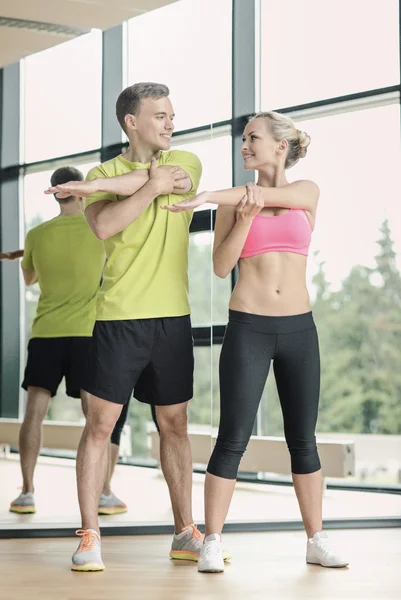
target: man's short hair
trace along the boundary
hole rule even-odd
[[[84,181],[84,176],[78,169],[74,167],[69,166],[67,167],[62,167],[58,169],[52,174],[51,179],[51,187],[55,186],[72,181]],[[70,197],[60,199],[55,196],[56,200],[61,204],[65,204],[70,202],[73,200],[73,196],[68,196]]]
[[[116,114],[118,121],[124,132],[126,132],[125,117],[128,114],[137,114],[139,110],[141,100],[150,97],[156,99],[169,96],[170,92],[168,87],[166,85],[150,82],[140,82],[126,88],[120,93],[116,103]]]

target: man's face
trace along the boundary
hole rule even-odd
[[[149,97],[141,100],[139,109],[136,115],[129,115],[126,119],[126,123],[128,131],[136,134],[136,142],[147,145],[152,151],[165,150],[169,150],[171,143],[171,138],[174,128],[173,120],[175,115],[173,109],[171,101],[168,97],[164,97],[157,99]]]

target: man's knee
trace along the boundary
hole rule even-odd
[[[91,400],[86,420],[86,430],[88,435],[99,440],[108,439],[111,435],[121,411],[122,406],[106,401],[101,401],[103,404],[95,403],[91,397]]]
[[[186,436],[187,434],[188,419],[187,412],[187,403],[169,406],[160,406],[156,407],[156,411],[157,421],[161,434],[168,434],[182,436]]]
[[[46,416],[50,401],[50,392],[44,389],[40,388],[29,388],[27,402],[25,410],[24,419],[24,423],[31,422],[42,422]]]

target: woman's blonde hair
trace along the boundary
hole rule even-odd
[[[278,142],[285,139],[288,143],[288,152],[285,165],[286,169],[295,165],[301,158],[306,157],[307,149],[311,141],[310,135],[296,128],[291,118],[278,112],[270,111],[268,112],[259,112],[249,120],[258,118],[262,118],[266,119],[270,131],[274,139]]]

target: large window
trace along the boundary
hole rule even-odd
[[[31,56],[25,59],[25,94],[22,105],[23,122],[25,122],[24,143],[25,147],[24,162],[28,163],[87,151],[99,148],[101,144],[101,104],[102,40],[100,31],[88,34]]]
[[[398,0],[296,0],[260,0],[261,11],[260,34],[261,108],[265,110],[300,104],[399,84],[400,79],[399,64],[399,39]]]
[[[204,166],[199,191],[227,188],[253,179],[231,155],[238,150],[242,126],[254,110],[281,109],[293,116],[297,126],[312,137],[307,156],[288,172],[288,180],[311,178],[320,185],[321,196],[308,264],[307,281],[320,340],[322,372],[318,437],[351,440],[356,444],[356,482],[401,485],[401,377],[401,228],[400,121],[399,0],[180,0],[133,18],[119,30],[89,33],[21,61],[12,78],[2,77],[11,99],[21,74],[21,131],[4,128],[1,143],[11,157],[17,155],[19,136],[22,140],[20,164],[7,164],[0,174],[11,180],[13,192],[0,195],[1,208],[10,208],[18,193],[17,177],[22,174],[21,223],[10,223],[16,237],[59,213],[56,200],[43,194],[53,170],[68,162],[86,172],[93,164],[113,157],[125,148],[112,110],[102,111],[102,95],[108,106],[123,86],[144,80],[168,84],[176,116],[173,147],[196,153]],[[195,350],[194,398],[189,405],[189,430],[210,435],[218,430],[219,410],[218,362],[236,271],[223,280],[213,275],[212,254],[216,206],[207,205],[194,211],[189,240],[189,283]],[[137,464],[151,459],[149,431],[154,428],[149,406],[133,400],[121,449],[124,457]],[[293,490],[275,486],[242,484],[252,498],[276,497],[277,513],[260,512],[239,493],[234,498],[236,520],[287,518],[286,496],[291,495],[291,519],[299,515]],[[283,436],[282,415],[271,368],[255,425],[256,435]],[[37,286],[18,288],[18,275],[1,280],[14,283],[13,297],[22,294],[22,315],[9,320],[21,334],[21,367],[25,366],[25,350],[40,291]],[[61,385],[47,418],[68,421],[84,421],[79,401],[67,397]],[[350,508],[342,499],[328,507],[324,516],[360,516],[358,506]],[[245,478],[289,480],[290,476],[240,474]],[[382,498],[378,494],[369,506],[372,515],[380,514]],[[2,106],[13,117],[5,123],[15,123],[10,101]],[[20,384],[14,373],[9,379],[15,391]],[[102,148],[101,128],[111,144]],[[3,275],[10,273],[17,263],[4,265]],[[7,347],[7,330],[0,341]],[[9,290],[2,284],[3,301]],[[237,95],[232,98],[232,81]]]
[[[308,154],[288,174],[290,180],[313,178],[322,189],[309,264],[309,283],[320,340],[322,371],[321,400],[317,432],[353,440],[355,434],[365,434],[371,437],[356,436],[357,477],[365,480],[399,483],[395,442],[391,438],[374,434],[401,435],[401,380],[399,374],[401,339],[401,210],[398,200],[401,190],[400,162],[401,154],[399,135],[400,127],[399,104],[296,122],[299,128],[308,132],[312,139]],[[282,435],[282,420],[272,372],[264,394],[258,421],[258,433],[266,435]],[[375,448],[377,458],[373,458],[369,448]]]
[[[175,124],[178,131],[225,120],[231,118],[231,46],[232,0],[180,0],[158,10],[147,13],[130,20],[128,24],[129,45],[128,68],[128,85],[143,81],[152,81],[168,85],[176,115]]]

